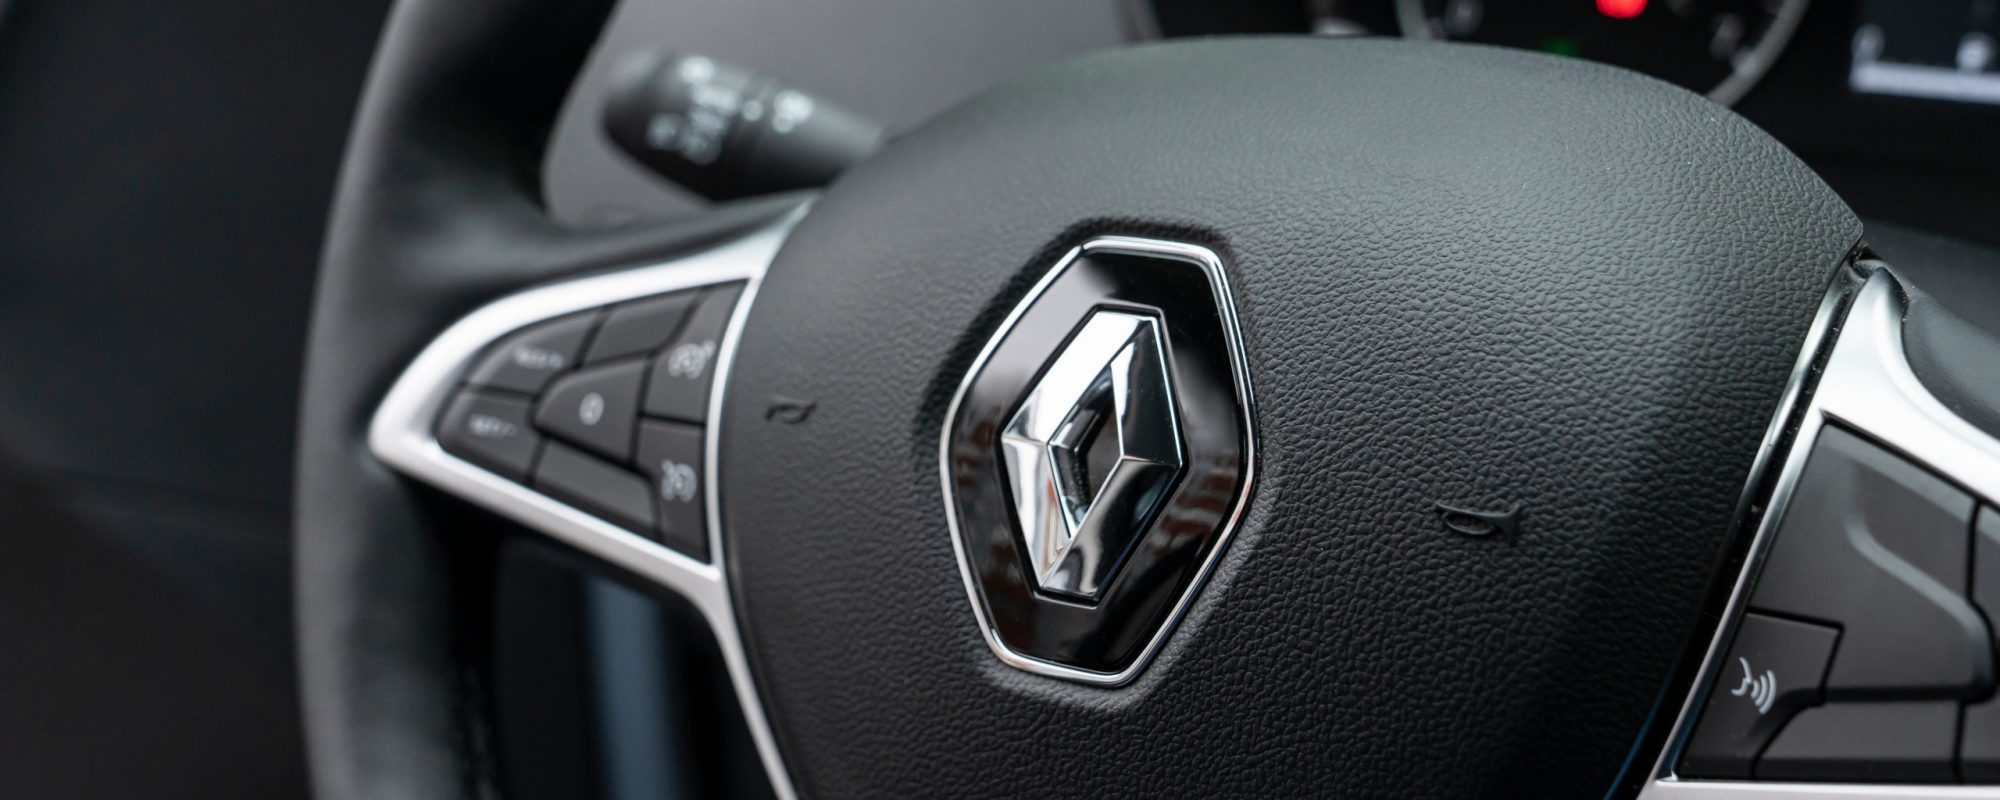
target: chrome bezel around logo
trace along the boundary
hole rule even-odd
[[[1027,672],[1091,685],[1118,686],[1134,680],[1158,653],[1186,613],[1235,535],[1251,496],[1256,480],[1256,446],[1254,402],[1233,293],[1220,256],[1206,247],[1178,242],[1128,236],[1099,236],[1066,252],[1014,307],[969,366],[946,411],[939,442],[939,470],[952,546],[984,642],[1001,662]],[[1080,260],[1089,256],[1127,256],[1180,262],[1197,266],[1206,277],[1222,332],[1242,435],[1240,480],[1211,546],[1185,587],[1128,664],[1113,671],[1090,670],[1030,655],[1009,645],[998,630],[967,549],[966,536],[959,518],[959,496],[954,484],[953,461],[957,425],[968,395],[1000,347],[1021,320],[1059,278]]]

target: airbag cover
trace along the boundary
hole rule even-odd
[[[794,781],[806,796],[1157,796],[1602,797],[1626,759],[1680,650],[1757,449],[1825,285],[1860,234],[1852,212],[1795,157],[1745,121],[1695,95],[1626,71],[1523,52],[1399,41],[1266,38],[1139,46],[1049,66],[972,100],[901,138],[827,191],[784,249],[748,314],[720,420],[722,522],[750,655]],[[1005,667],[983,643],[950,543],[937,447],[949,399],[1004,316],[1070,246],[1107,233],[1198,243],[1221,254],[1234,287],[1256,407],[1258,476],[1240,531],[1157,659],[1126,687],[1089,687]],[[1437,505],[1519,512],[1515,534],[1470,538],[1443,525]],[[811,403],[811,415],[766,414],[774,403]]]

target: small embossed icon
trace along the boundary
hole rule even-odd
[[[585,395],[580,401],[578,411],[579,421],[585,426],[593,426],[602,420],[605,409],[605,400],[601,394],[592,392]]]
[[[469,418],[468,427],[471,434],[483,438],[500,439],[511,438],[519,433],[517,426],[495,416],[484,414],[474,414]]]
[[[1518,532],[1521,508],[1518,503],[1500,511],[1484,511],[1456,506],[1439,500],[1435,505],[1435,509],[1441,516],[1444,526],[1450,531],[1473,538],[1484,538],[1496,536],[1511,537]]]
[[[523,344],[515,347],[510,353],[510,357],[514,364],[525,369],[540,371],[560,370],[567,365],[568,358],[561,352],[537,346]]]
[[[697,343],[687,343],[679,345],[672,349],[667,356],[666,365],[669,376],[677,378],[700,378],[705,371],[716,349],[716,344],[712,341]]]
[[[816,407],[816,402],[809,400],[797,399],[779,395],[774,395],[764,414],[765,419],[793,425],[802,423],[808,419]]]
[[[1759,674],[1755,673],[1746,658],[1739,657],[1739,663],[1744,673],[1740,684],[1731,692],[1731,696],[1745,696],[1757,707],[1760,716],[1768,712],[1772,705],[1776,691],[1775,673],[1768,669]]]
[[[662,499],[672,502],[688,502],[694,499],[698,491],[698,478],[693,466],[668,459],[661,462],[659,491]]]

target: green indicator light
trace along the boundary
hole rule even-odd
[[[1541,44],[1541,49],[1552,54],[1569,57],[1575,57],[1580,55],[1580,48],[1576,40],[1571,38],[1558,36],[1545,39]]]

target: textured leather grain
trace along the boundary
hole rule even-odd
[[[1051,66],[971,101],[907,135],[831,188],[784,249],[753,306],[726,397],[719,488],[749,651],[796,783],[807,796],[1097,796],[1600,797],[1611,785],[1672,669],[1756,451],[1823,288],[1860,233],[1850,210],[1790,153],[1732,113],[1679,89],[1617,69],[1511,51],[1392,41],[1257,39],[1142,46]],[[938,437],[946,405],[978,348],[1060,250],[1097,232],[1150,235],[1206,243],[1223,254],[1237,291],[1258,413],[1259,480],[1241,532],[1158,660],[1127,688],[1092,689],[1005,668],[982,643],[953,554],[939,482]],[[1521,511],[1517,536],[1471,540],[1446,531],[1435,503]],[[764,412],[775,396],[817,404],[805,422],[773,421]]]

